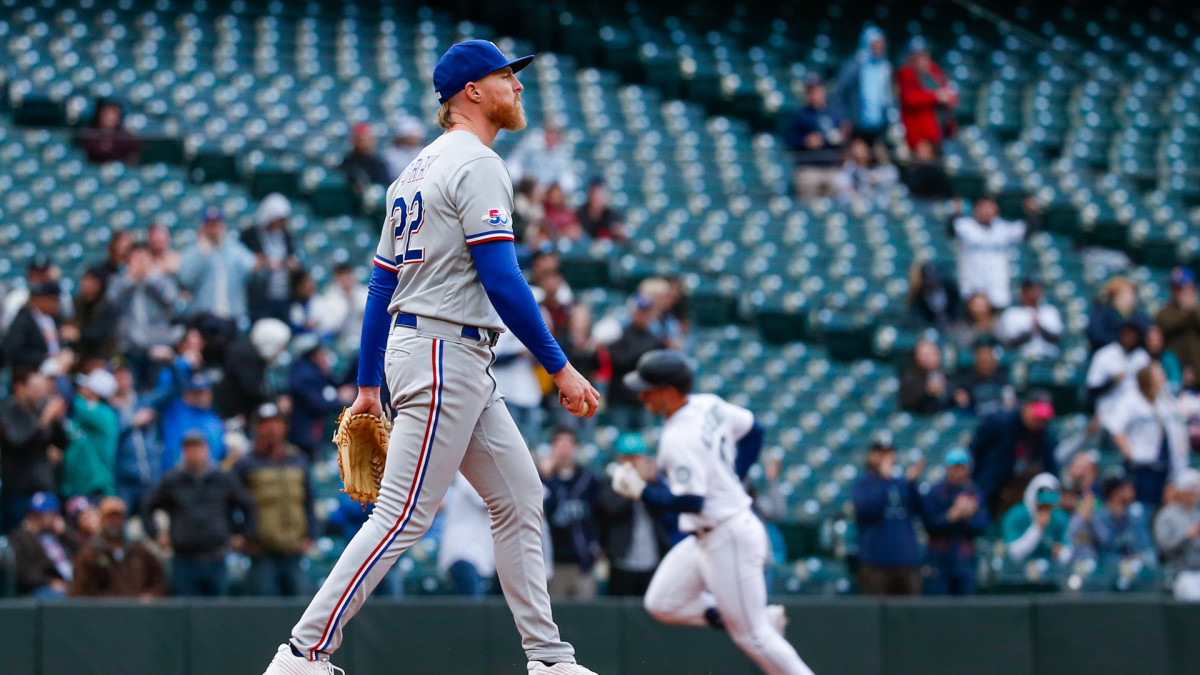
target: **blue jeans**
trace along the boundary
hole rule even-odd
[[[969,559],[960,559],[957,550],[946,553],[929,553],[928,560],[930,572],[924,583],[924,593],[928,595],[975,595],[977,582],[976,577],[975,561],[973,557]]]
[[[489,580],[484,578],[473,564],[464,560],[458,560],[452,564],[448,570],[454,592],[459,595],[476,597],[486,595],[489,585]]]
[[[67,593],[54,587],[49,585],[45,585],[36,588],[31,591],[30,596],[42,600],[52,600],[63,599],[67,597]]]
[[[269,596],[296,596],[300,594],[302,582],[301,554],[260,554],[253,557],[249,575],[251,581],[250,588],[256,595]]]
[[[140,515],[143,500],[148,496],[152,487],[138,482],[123,482],[119,479],[116,486],[116,494],[126,505],[130,514],[135,515]]]
[[[177,596],[224,596],[229,594],[229,587],[224,555],[219,553],[200,555],[176,554],[172,561],[172,571],[173,575],[172,586],[173,594]]]
[[[1162,498],[1168,475],[1168,470],[1154,465],[1137,465],[1125,462],[1127,474],[1133,482],[1137,501],[1152,507],[1156,507],[1162,504]]]

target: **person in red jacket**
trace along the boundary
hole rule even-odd
[[[909,41],[905,63],[896,71],[896,81],[902,121],[905,127],[906,141],[910,149],[914,150],[921,141],[929,141],[939,152],[943,139],[952,137],[956,130],[956,123],[952,112],[958,101],[958,95],[937,64],[933,62],[925,39],[918,36]]]

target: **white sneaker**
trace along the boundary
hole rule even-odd
[[[563,662],[548,666],[538,661],[532,661],[528,663],[528,672],[532,675],[597,675],[595,672],[577,664]]]
[[[781,605],[768,605],[766,608],[767,617],[773,628],[781,635],[786,635],[786,628],[788,624],[788,620],[785,607]]]
[[[311,661],[294,655],[289,645],[285,643],[279,646],[274,657],[263,675],[345,675],[345,671],[331,664],[326,656],[317,661]]]

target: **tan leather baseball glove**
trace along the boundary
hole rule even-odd
[[[389,439],[392,428],[391,422],[384,416],[377,417],[367,413],[348,415],[344,408],[338,419],[338,427],[332,440],[337,447],[339,469],[344,485],[343,492],[362,504],[373,503],[377,500],[384,470]]]

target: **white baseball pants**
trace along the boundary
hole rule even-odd
[[[706,611],[715,606],[721,614],[726,629],[735,643],[768,675],[813,675],[811,671],[788,642],[771,626],[766,612],[767,598],[764,569],[769,546],[765,527],[753,513],[747,511],[725,521],[706,534],[690,536],[673,547],[663,559],[653,577],[644,599],[645,608],[655,619],[668,624],[707,626]]]

